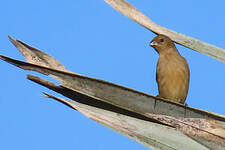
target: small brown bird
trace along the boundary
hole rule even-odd
[[[186,59],[180,55],[180,54],[175,46],[174,42],[168,37],[164,35],[158,35],[151,41],[150,46],[151,46],[156,50],[159,55],[159,58],[157,64],[156,75],[156,79],[157,81],[159,94],[156,96],[167,99],[170,101],[184,104],[185,100],[186,99],[189,87],[189,79],[190,73],[188,65]]]

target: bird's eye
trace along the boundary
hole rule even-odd
[[[164,39],[160,39],[160,42],[164,42]]]

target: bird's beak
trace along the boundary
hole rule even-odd
[[[150,47],[151,45],[153,47],[158,45],[159,44],[155,41],[151,41],[150,43]]]

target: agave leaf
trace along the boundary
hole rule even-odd
[[[162,34],[166,35],[172,39],[175,42],[186,47],[199,52],[207,55],[220,61],[225,62],[225,50],[221,48],[215,46],[191,37],[168,29],[155,23],[150,19],[138,10],[133,6],[124,0],[105,0],[105,2],[109,4],[111,6],[118,11],[131,19],[149,30],[157,34]]]
[[[150,122],[120,114],[102,109],[83,104],[68,100],[60,98],[55,97],[46,93],[43,93],[48,97],[56,100],[78,111],[89,118],[105,126],[126,136],[150,148],[164,149],[169,150],[181,150],[179,149],[188,150],[192,149],[205,150],[209,150],[209,149],[181,134],[180,132],[173,128]]]

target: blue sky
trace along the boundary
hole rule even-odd
[[[0,8],[1,27],[0,30],[0,54],[12,57],[17,59],[24,60],[22,56],[17,50],[9,41],[7,37],[9,35],[26,43],[40,49],[61,61],[68,69],[74,72],[112,82],[154,95],[157,95],[157,87],[155,79],[155,71],[158,55],[148,44],[155,35],[149,31],[119,13],[113,9],[102,0],[81,0],[49,1],[41,0],[37,1],[31,0],[21,0],[19,1],[2,1]],[[74,149],[85,150],[93,149],[98,150],[130,149],[135,150],[147,150],[147,148],[85,117],[79,113],[55,101],[40,97],[42,91],[48,92],[57,96],[61,96],[25,79],[25,74],[29,73],[37,75],[37,73],[24,71],[8,64],[0,60],[1,75],[0,76],[1,87],[0,102],[0,149],[4,149],[43,150],[48,149],[63,150],[72,150]],[[177,0],[172,1],[158,0],[145,0],[139,1],[132,0],[128,1],[152,19],[152,20],[161,25],[204,41],[225,49],[225,1],[203,1],[190,0],[185,2]],[[177,45],[180,52],[188,61],[191,72],[191,76],[189,94],[187,100],[187,104],[193,107],[210,111],[225,115],[225,77],[225,64],[202,54]]]

